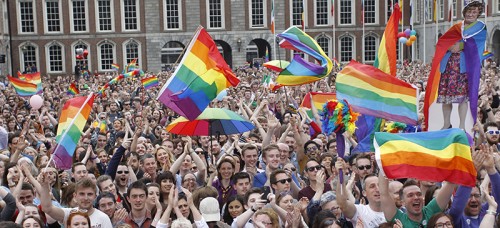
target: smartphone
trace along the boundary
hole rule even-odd
[[[266,186],[262,187],[262,190],[264,194],[262,195],[261,199],[266,201],[266,203],[269,203],[268,196],[270,192],[271,194],[271,190],[269,186]]]

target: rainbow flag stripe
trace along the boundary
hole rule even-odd
[[[174,73],[160,91],[158,98],[161,102],[179,114],[190,120],[196,119],[216,96],[223,90],[231,86],[236,86],[240,80],[236,77],[219,52],[215,43],[211,37],[204,28],[200,27],[187,48],[181,61]]]
[[[15,89],[17,94],[22,97],[26,97],[31,96],[37,94],[38,90],[37,91],[37,86],[36,84],[21,80],[21,79],[16,78],[9,76],[8,75],[8,79],[11,83]]]
[[[410,124],[417,124],[418,117],[417,110],[417,89],[411,85],[392,76],[387,74],[380,70],[372,66],[362,64],[352,60],[343,70],[338,73],[336,81],[337,99],[346,99],[356,112],[367,115]]]
[[[377,57],[374,64],[375,67],[378,68],[384,72],[393,76],[396,76],[396,72],[397,70],[396,66],[397,58],[397,53],[396,48],[398,44],[398,39],[397,37],[399,21],[402,15],[398,4],[394,4],[394,9],[389,19],[378,49]]]
[[[58,169],[70,169],[72,165],[72,158],[81,135],[91,111],[95,96],[94,94],[89,94],[91,95],[73,98],[69,100],[64,104],[59,121],[56,139],[57,145],[54,151],[53,158],[54,163]]]
[[[79,90],[75,84],[73,83],[72,82],[68,89],[67,94],[70,95],[77,95],[79,94]]]
[[[114,63],[111,65],[113,71],[119,71],[120,66],[118,64]]]
[[[461,185],[474,187],[476,178],[476,171],[471,156],[469,142],[465,132],[460,129],[448,129],[439,131],[399,134],[395,134],[380,132],[375,133],[375,138],[374,143],[376,159],[381,170],[389,179],[410,178],[416,178],[420,180],[433,181],[440,182],[447,181]]]
[[[316,60],[320,64],[309,62],[298,55],[294,56],[290,64],[282,71],[280,73],[276,80],[276,83],[287,86],[300,85],[315,82],[325,77],[330,74],[333,68],[333,64],[330,58],[325,53],[315,40],[297,27],[291,27],[277,36],[283,39],[280,43],[280,47],[305,53]]]
[[[145,89],[149,89],[158,85],[159,83],[158,78],[155,76],[150,77],[141,79],[142,84]]]
[[[305,95],[300,107],[303,107],[311,109],[313,104],[315,108],[319,111],[323,109],[323,106],[327,101],[337,99],[335,93],[324,93],[314,92],[310,92]]]

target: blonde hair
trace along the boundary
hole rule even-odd
[[[171,228],[191,228],[193,227],[190,221],[185,218],[179,218],[175,220],[174,220],[171,225]]]

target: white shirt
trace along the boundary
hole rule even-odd
[[[386,222],[386,220],[383,212],[377,212],[372,210],[369,206],[370,205],[360,205],[356,204],[355,206],[356,208],[356,212],[352,219],[351,217],[350,219],[354,227],[356,227],[356,224],[359,217],[363,223],[363,227],[368,228],[375,228],[379,227],[379,225],[385,222]]]
[[[89,215],[91,222],[91,228],[111,228],[113,227],[111,222],[109,216],[107,215],[103,212],[97,209],[94,209],[93,214]],[[75,209],[78,210],[78,208],[61,208],[64,212],[65,216],[64,217],[64,224],[66,224],[71,211]]]

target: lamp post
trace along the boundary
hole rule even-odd
[[[241,50],[241,46],[242,42],[240,38],[238,38],[237,42],[238,52],[242,51]]]

